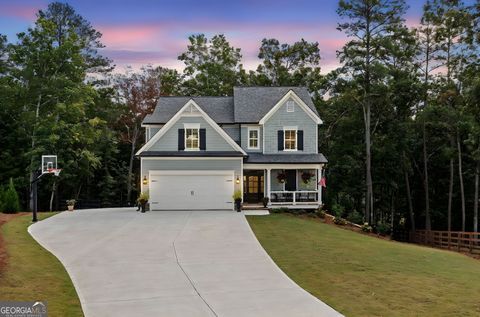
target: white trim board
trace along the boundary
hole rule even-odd
[[[265,123],[287,100],[291,98],[292,99],[311,117],[314,122],[318,124],[322,124],[323,122],[313,110],[308,107],[304,101],[292,90],[289,90],[277,103],[274,107],[270,109],[270,110],[259,122],[259,124],[265,124]]]
[[[161,128],[139,151],[137,151],[136,155],[139,155],[143,152],[151,148],[171,127],[182,117],[184,110],[191,106],[196,108],[200,113],[200,114],[211,127],[217,132],[236,150],[240,152],[245,155],[247,154],[224,130],[209,116],[208,116],[192,98]]]

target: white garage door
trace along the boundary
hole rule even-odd
[[[150,171],[150,210],[190,210],[213,209],[233,209],[232,196],[234,189],[234,171]]]

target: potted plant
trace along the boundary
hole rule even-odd
[[[147,204],[149,199],[149,195],[147,193],[141,192],[137,200],[137,202],[141,207],[141,212],[144,213],[145,213],[146,209],[146,204]]]
[[[302,180],[304,184],[308,184],[313,176],[314,176],[313,174],[307,171],[303,171],[301,175]]]
[[[233,199],[235,204],[235,210],[238,212],[242,211],[241,210],[242,194],[240,190],[236,190],[232,196]]]
[[[74,199],[70,199],[66,201],[67,205],[68,211],[72,211],[74,210],[74,206],[76,202],[76,200]]]
[[[282,171],[277,174],[277,179],[279,183],[285,183],[286,179],[286,175],[284,171]]]
[[[262,201],[264,208],[266,208],[269,202],[269,198],[267,197],[263,197]]]

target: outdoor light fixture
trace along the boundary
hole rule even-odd
[[[240,184],[240,179],[238,175],[236,179],[236,184]]]
[[[143,181],[143,185],[147,185],[148,183],[147,177],[145,176],[144,175]]]

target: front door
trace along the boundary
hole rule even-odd
[[[244,171],[244,201],[247,203],[257,203],[261,202],[264,195],[264,170],[258,171]]]

